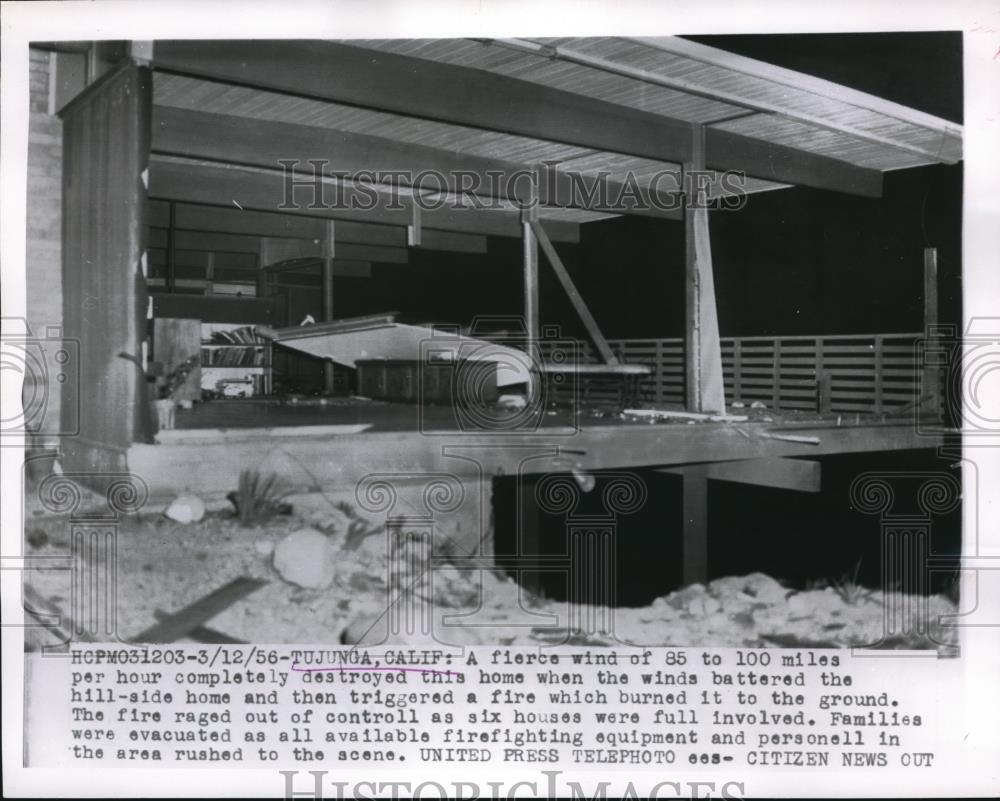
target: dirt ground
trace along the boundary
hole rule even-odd
[[[844,581],[805,590],[790,589],[767,575],[731,576],[677,590],[642,608],[577,608],[534,596],[509,579],[485,570],[463,570],[449,564],[431,571],[405,563],[394,581],[389,575],[389,538],[376,521],[365,520],[343,499],[313,493],[289,498],[293,514],[274,517],[264,525],[244,527],[229,509],[210,510],[199,523],[180,524],[162,515],[162,506],[120,521],[118,537],[117,632],[126,642],[157,622],[157,615],[174,613],[240,576],[261,579],[264,585],[205,624],[238,640],[259,643],[338,643],[347,630],[346,642],[412,644],[432,641],[427,624],[407,627],[407,610],[428,610],[433,618],[433,638],[442,643],[515,645],[572,644],[696,645],[700,646],[944,648],[954,641],[954,629],[942,626],[939,617],[956,613],[955,603],[942,595],[922,598],[870,590]],[[290,534],[305,531],[321,535],[330,554],[329,587],[308,590],[287,581],[276,571],[274,552]],[[47,514],[28,503],[26,510],[26,554],[34,557],[69,554],[69,520]],[[68,610],[69,572],[35,569],[26,575],[33,597],[49,610]],[[927,634],[883,637],[885,614],[903,603],[924,603],[930,628]],[[573,627],[582,618],[597,624]],[[600,633],[570,635],[567,629]]]

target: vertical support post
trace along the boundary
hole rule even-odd
[[[321,314],[323,322],[331,322],[334,318],[334,271],[335,239],[334,220],[328,220],[326,226],[326,230],[323,243],[322,282]],[[328,360],[324,364],[324,393],[333,395],[335,382],[334,377],[334,364]]]
[[[686,404],[689,411],[700,412],[725,413],[725,404],[721,352],[711,255],[707,201],[701,179],[705,169],[705,133],[703,125],[693,125],[692,161],[684,163],[686,264],[686,313],[685,352]]]
[[[771,401],[772,409],[776,410],[779,408],[781,399],[781,339],[776,337],[773,342],[772,375],[772,397]]]
[[[685,585],[707,581],[708,573],[708,480],[704,470],[690,469],[682,472],[683,558],[683,581]]]
[[[664,349],[662,340],[657,339],[655,346],[655,368],[653,376],[653,402],[659,405],[664,403],[665,388],[664,383],[666,372],[664,368]]]
[[[205,294],[209,295],[214,294],[212,283],[214,279],[215,255],[215,251],[208,251],[206,257],[205,278],[208,283],[205,289]]]
[[[682,580],[684,584],[705,583],[708,577],[708,471],[705,466],[691,466],[660,469],[662,473],[679,476],[682,482]]]
[[[420,205],[414,201],[412,207],[412,220],[411,224],[407,226],[407,243],[409,247],[419,247],[422,243],[422,233],[421,210]]]
[[[742,402],[742,339],[738,337],[733,339],[733,398],[734,402]]]
[[[874,413],[880,414],[884,411],[883,394],[884,351],[884,341],[882,335],[875,335],[874,340],[874,408]]]
[[[532,354],[540,339],[540,327],[538,281],[539,272],[538,242],[531,225],[532,217],[537,217],[537,208],[533,206],[522,211],[523,271],[524,295],[524,314],[527,337],[528,353]]]
[[[100,76],[101,70],[101,64],[99,56],[98,47],[99,43],[96,41],[90,41],[89,46],[86,52],[86,64],[85,68],[86,80],[87,85],[91,84]]]
[[[924,321],[925,353],[939,351],[937,339],[938,315],[938,285],[937,248],[928,247],[924,249]],[[940,417],[943,411],[941,401],[942,378],[941,367],[935,364],[930,364],[925,354],[923,369],[921,393],[929,398],[920,406],[935,417]]]
[[[167,244],[165,285],[167,293],[173,293],[175,286],[176,249],[175,244],[175,202],[168,202],[168,233]]]
[[[268,273],[262,268],[264,267],[259,250],[256,256],[256,291],[258,299],[269,295],[268,288]]]
[[[515,552],[517,556],[527,561],[537,561],[541,548],[540,521],[541,510],[536,497],[538,479],[531,475],[520,475],[517,479],[516,491],[518,494],[515,509],[517,515]],[[519,572],[515,579],[528,591],[537,594],[541,588],[541,573],[537,570]]]
[[[820,414],[829,414],[832,410],[832,375],[824,369],[820,369],[817,374],[817,412]]]
[[[135,366],[141,361],[147,327],[148,295],[142,267],[146,236],[146,196],[151,133],[152,81],[150,70],[123,59],[103,81],[77,97],[59,112],[63,122],[62,233],[63,337],[83,344],[76,367],[79,382],[64,382],[60,391],[64,430],[73,430],[78,436],[63,438],[61,464],[65,471],[120,471],[128,446],[137,441],[150,441],[152,425],[145,377]],[[100,299],[97,305],[81,302],[88,297]],[[120,414],[108,414],[109,409],[121,410]]]

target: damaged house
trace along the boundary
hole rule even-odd
[[[32,47],[27,338],[38,342],[44,370],[27,376],[25,410],[35,399],[27,489],[38,550],[61,548],[91,582],[114,570],[114,599],[75,635],[130,640],[441,642],[824,645],[943,643],[884,597],[919,596],[922,617],[954,607],[942,593],[957,566],[959,479],[935,453],[948,440],[948,364],[921,355],[942,349],[947,323],[959,321],[962,125],[895,101],[687,38],[63,42]],[[66,606],[56,578],[28,576],[25,602],[40,614]],[[82,488],[66,504],[66,483]]]

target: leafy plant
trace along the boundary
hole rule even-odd
[[[352,505],[344,501],[338,501],[332,505],[350,521],[345,536],[343,549],[347,551],[354,551],[361,545],[364,540],[382,530],[381,525],[373,525],[359,516]]]
[[[351,520],[349,524],[345,537],[343,548],[347,551],[354,551],[359,547],[365,539],[377,533],[381,530],[381,526],[377,525],[371,525],[362,519],[359,518]]]
[[[273,473],[263,475],[254,469],[244,469],[240,474],[237,490],[227,496],[234,506],[241,525],[249,527],[263,523],[277,515],[287,513],[289,506],[282,500],[290,493],[282,488],[277,475]]]
[[[356,511],[352,505],[345,501],[338,501],[333,504],[334,508],[342,513],[346,518],[353,520],[358,518]]]
[[[858,577],[861,565],[861,559],[856,564],[852,574],[845,574],[840,580],[831,580],[830,585],[846,605],[856,605],[869,600],[873,594],[873,590],[865,588],[858,583]]]

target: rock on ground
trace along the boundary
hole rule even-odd
[[[200,498],[190,495],[181,495],[174,499],[163,513],[172,520],[183,524],[196,523],[202,520],[205,514],[205,504]]]
[[[331,585],[335,577],[336,552],[329,539],[326,535],[312,528],[304,528],[293,532],[280,541],[274,548],[273,561],[274,567],[285,581],[307,589],[325,589]]]

